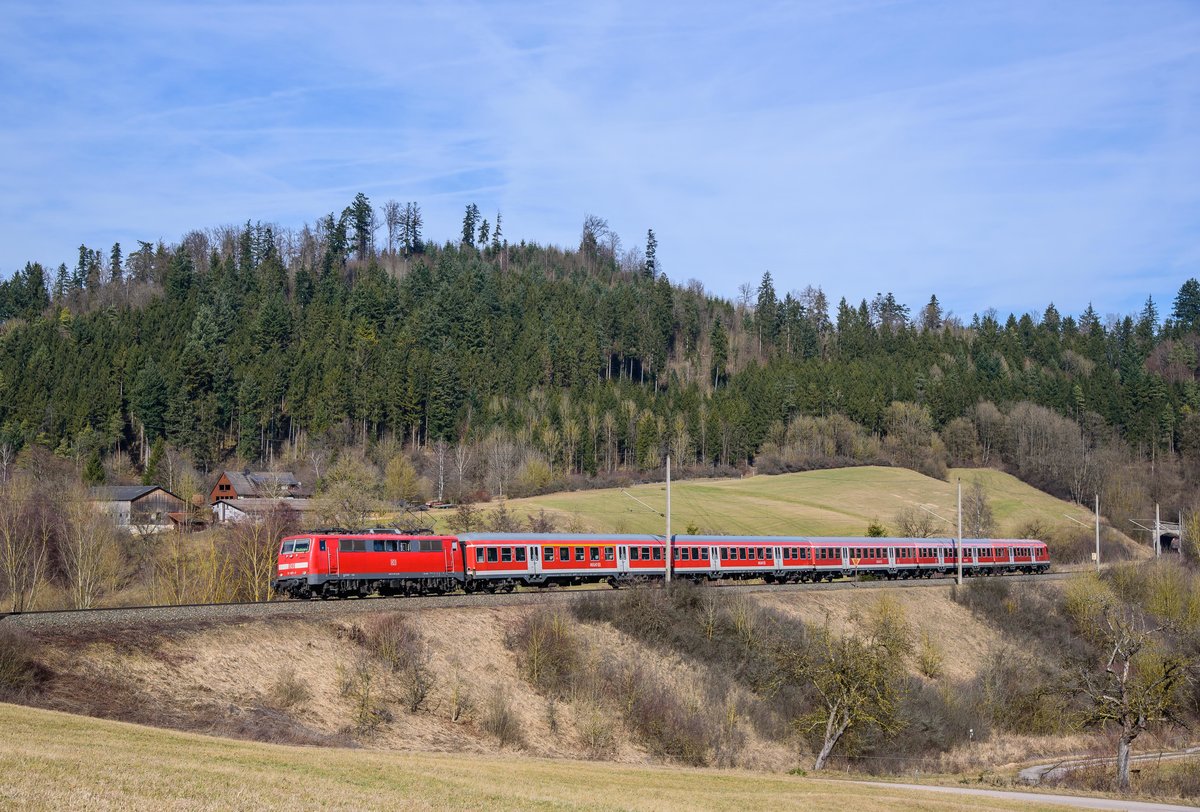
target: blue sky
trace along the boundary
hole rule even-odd
[[[344,206],[361,190],[378,205],[391,198],[421,202],[428,236],[442,241],[458,234],[465,204],[475,201],[490,220],[499,209],[508,238],[575,246],[585,214],[603,215],[630,246],[655,228],[663,268],[676,283],[694,278],[726,297],[770,269],[780,292],[812,284],[853,301],[888,289],[916,309],[934,292],[955,313],[1040,311],[1050,301],[1075,314],[1091,301],[1102,314],[1135,311],[1151,293],[1165,312],[1183,280],[1200,274],[1200,4],[1193,2],[811,2],[772,4],[498,3],[28,3],[8,1],[0,18],[0,273],[8,275],[29,260],[73,264],[80,241],[103,250],[139,239],[177,241],[187,230],[258,220],[294,228]]]

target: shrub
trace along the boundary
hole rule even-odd
[[[311,693],[307,685],[300,680],[292,668],[286,668],[280,671],[275,681],[269,686],[268,695],[273,705],[278,709],[286,710],[310,698]]]
[[[508,695],[501,689],[497,687],[490,696],[484,708],[481,723],[485,731],[494,736],[501,747],[512,745],[522,746],[523,740],[519,719],[512,707]]]
[[[410,712],[416,712],[423,706],[434,685],[434,675],[431,666],[432,653],[422,634],[398,613],[379,616],[362,634],[363,645],[386,665],[397,679],[396,684],[401,700]]]
[[[0,629],[0,699],[20,697],[34,688],[38,678],[39,670],[34,659],[34,648],[28,637],[16,631]]]
[[[942,675],[944,664],[944,654],[940,646],[932,637],[927,630],[923,630],[919,638],[916,658],[918,670],[926,677],[930,679],[937,679]]]
[[[525,616],[511,628],[507,642],[510,648],[517,652],[519,663],[525,677],[538,689],[553,696],[563,697],[568,695],[577,681],[582,658],[582,645],[572,628],[572,618],[558,610],[542,609]]]
[[[593,702],[584,702],[577,712],[576,730],[582,745],[589,758],[602,759],[612,755],[616,747],[615,721],[612,712]]]

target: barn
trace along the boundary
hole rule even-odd
[[[90,488],[89,498],[113,518],[119,527],[128,528],[132,531],[155,531],[174,527],[170,514],[185,511],[185,500],[157,485],[140,486],[103,486]]]

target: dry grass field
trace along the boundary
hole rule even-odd
[[[707,533],[727,534],[814,535],[865,535],[868,523],[875,519],[894,530],[894,516],[904,508],[923,507],[953,522],[955,516],[956,484],[960,477],[965,489],[978,480],[984,485],[995,515],[999,535],[1012,534],[1031,521],[1038,520],[1051,527],[1072,524],[1071,519],[1088,524],[1093,520],[1091,512],[1042,492],[1005,473],[990,469],[952,469],[948,481],[937,480],[904,468],[860,467],[733,479],[682,480],[672,484],[672,532],[681,533],[691,524]],[[523,516],[543,510],[554,517],[559,528],[573,523],[594,532],[660,533],[664,532],[665,484],[657,483],[619,489],[565,492],[508,501],[507,508]],[[439,527],[445,530],[449,512],[437,512]],[[938,531],[953,536],[952,524],[942,524]]]
[[[141,727],[10,705],[0,706],[0,807],[27,810],[75,810],[380,809],[529,809],[744,810],[805,809],[846,810],[1061,809],[1055,806],[968,797],[950,797],[791,776],[540,759],[403,753],[258,744]]]

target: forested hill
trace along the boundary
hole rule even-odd
[[[402,442],[439,490],[542,490],[564,480],[657,470],[668,453],[682,467],[702,470],[751,464],[767,471],[856,463],[893,463],[939,475],[946,463],[1001,465],[1053,492],[1084,500],[1101,490],[1113,511],[1140,512],[1155,500],[1179,509],[1198,474],[1200,408],[1200,283],[1188,279],[1164,322],[1150,300],[1142,313],[1105,325],[1092,309],[1075,318],[1048,305],[1041,317],[977,315],[969,324],[944,319],[935,296],[917,313],[883,294],[871,302],[831,306],[819,289],[779,295],[767,273],[736,304],[707,294],[697,282],[681,286],[656,269],[653,232],[643,249],[624,251],[603,220],[589,216],[577,251],[509,242],[468,206],[461,241],[438,246],[421,238],[419,207],[390,202],[377,213],[362,194],[344,211],[294,233],[257,225],[190,233],[176,246],[141,244],[131,253],[81,247],[77,267],[49,272],[32,263],[0,286],[0,442],[5,462],[22,449],[43,446],[73,460],[94,481],[139,476],[155,445],[200,469],[305,461],[350,446],[399,450]],[[431,447],[439,449],[437,475],[427,466]]]

